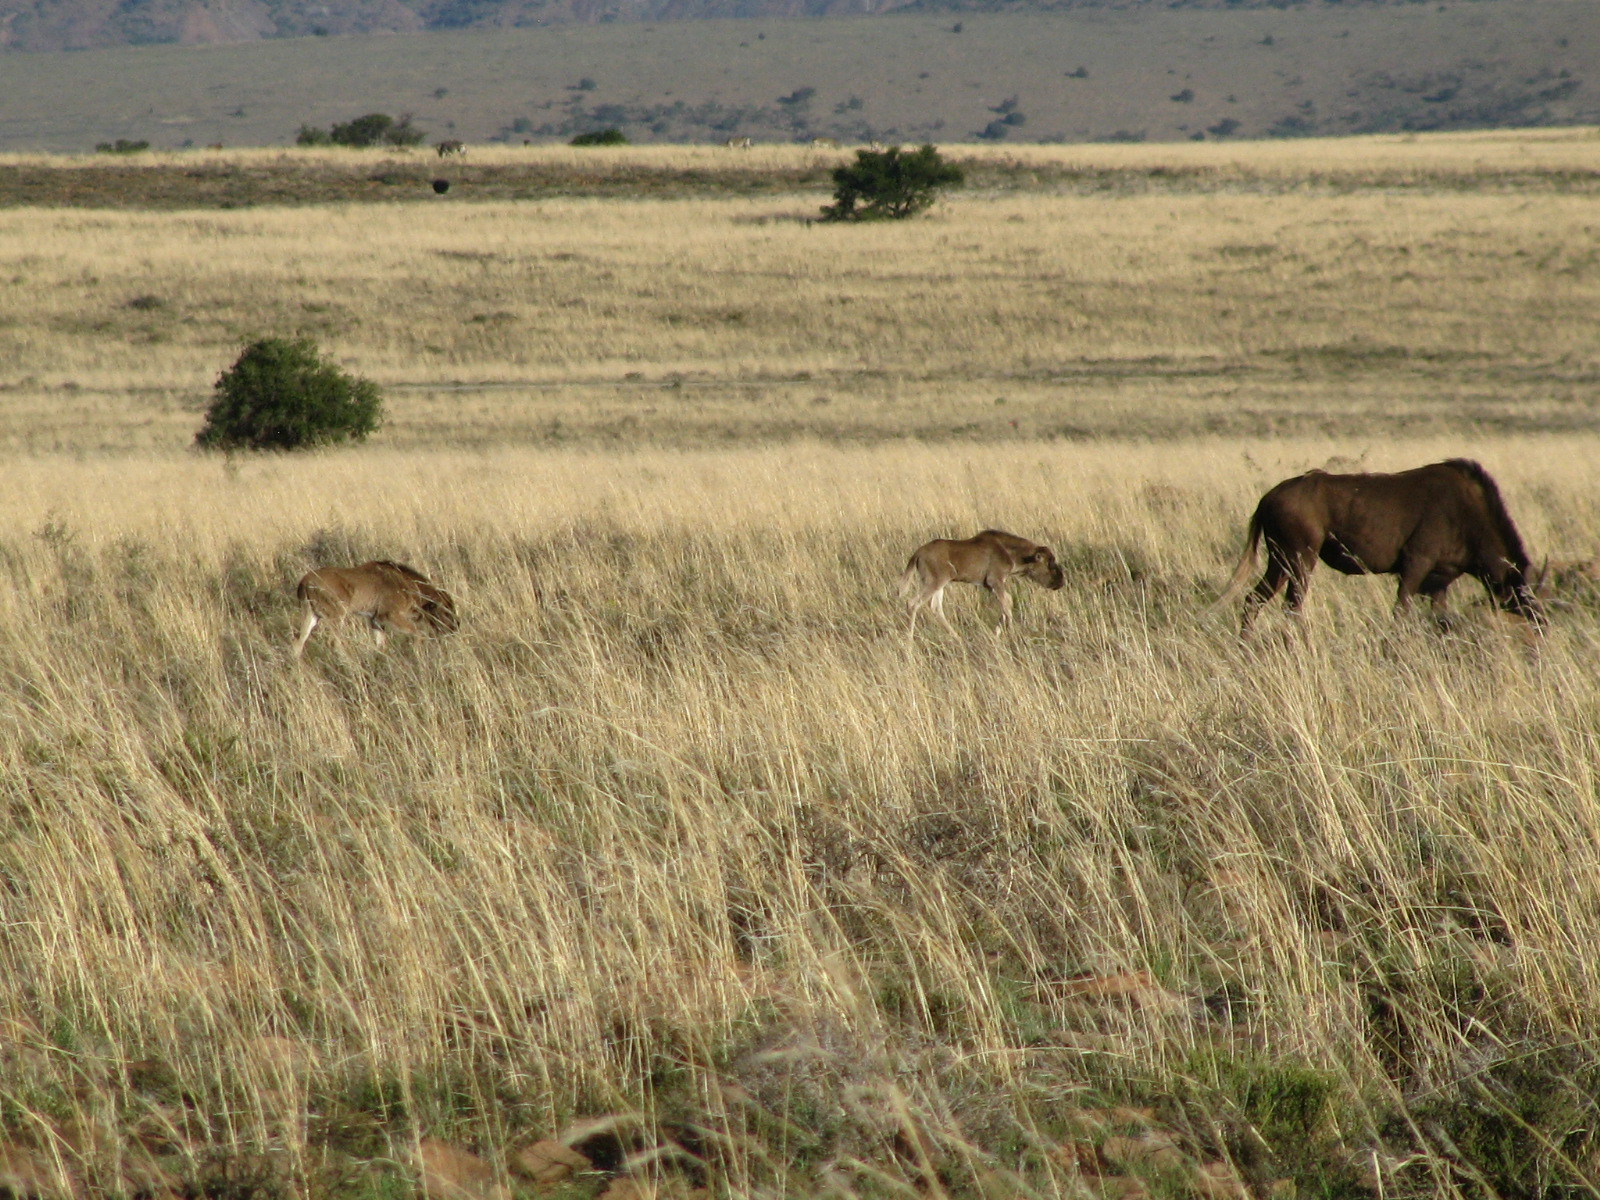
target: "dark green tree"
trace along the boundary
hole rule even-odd
[[[335,123],[328,131],[302,124],[296,138],[297,144],[304,146],[334,144],[355,147],[366,147],[382,144],[398,146],[411,146],[420,144],[426,136],[425,131],[413,126],[411,114],[403,114],[398,120],[384,113],[370,113],[343,123]]]
[[[376,384],[351,376],[321,357],[310,339],[265,338],[250,344],[232,366],[218,377],[205,420],[195,439],[197,446],[209,449],[300,449],[346,440],[362,441],[380,424],[382,403]]]
[[[857,150],[855,164],[838,167],[832,172],[835,185],[834,204],[822,208],[823,219],[831,221],[850,220],[903,219],[928,209],[940,188],[959,186],[965,181],[960,168],[943,160],[934,145],[926,144],[909,154],[894,146],[881,151]]]
[[[621,130],[614,128],[608,128],[578,134],[570,140],[569,145],[574,146],[590,146],[623,145],[629,144],[629,140]]]

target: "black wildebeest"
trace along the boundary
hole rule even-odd
[[[1219,604],[1227,603],[1243,588],[1254,568],[1258,543],[1266,541],[1267,563],[1264,575],[1246,598],[1240,632],[1247,632],[1258,609],[1287,584],[1286,604],[1297,613],[1317,559],[1346,574],[1393,574],[1399,577],[1397,609],[1405,609],[1416,594],[1428,597],[1441,624],[1446,619],[1446,590],[1461,574],[1471,575],[1481,581],[1498,607],[1540,627],[1546,619],[1530,578],[1528,554],[1493,479],[1480,464],[1466,459],[1453,459],[1393,474],[1331,474],[1317,469],[1279,483],[1264,495],[1251,518],[1247,546]]]

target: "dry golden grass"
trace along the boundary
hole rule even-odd
[[[1449,133],[1391,134],[1355,137],[1153,143],[950,145],[944,149],[955,160],[974,165],[1020,163],[1044,168],[1133,169],[1154,167],[1223,170],[1298,180],[1321,176],[1357,180],[1390,170],[1419,181],[1446,172],[1469,180],[1485,174],[1593,170],[1600,155],[1600,131],[1590,125],[1539,129],[1488,129]],[[732,152],[721,144],[655,144],[591,147],[474,143],[465,158],[444,160],[445,170],[481,163],[488,165],[542,164],[604,174],[633,170],[721,170],[730,167],[783,173],[812,162],[848,160],[850,144],[837,151],[805,145],[762,143]],[[0,167],[45,166],[55,169],[86,169],[115,163],[146,169],[216,163],[245,167],[310,163],[359,170],[384,162],[439,162],[433,148],[347,150],[339,147],[268,147],[152,151],[121,159],[99,154],[0,153]]]
[[[1443,193],[967,194],[906,226],[835,230],[778,219],[803,202],[682,200],[152,214],[16,211],[3,224],[6,442],[0,486],[0,1187],[129,1195],[407,1195],[423,1161],[437,1200],[487,1200],[515,1148],[595,1119],[632,1128],[611,1150],[670,1134],[700,1161],[684,1177],[730,1196],[1128,1195],[1138,1175],[1156,1195],[1311,1195],[1510,1196],[1595,1188],[1599,905],[1595,595],[1571,595],[1535,658],[1462,586],[1454,635],[1391,619],[1386,581],[1317,577],[1306,647],[1272,619],[1249,648],[1206,606],[1238,554],[1250,505],[1271,482],[1340,457],[1380,471],[1470,453],[1495,473],[1536,557],[1592,554],[1600,527],[1588,322],[1597,281],[1579,199],[1549,191]],[[297,457],[203,458],[185,452],[207,384],[245,336],[307,329],[391,389],[392,424],[368,447]],[[1059,594],[1018,587],[1018,629],[997,640],[971,588],[949,599],[961,636],[907,633],[893,584],[912,546],[992,525],[1051,542],[1069,573]],[[318,631],[301,666],[289,662],[293,581],[312,564],[409,560],[459,597],[462,632],[374,653],[362,630]],[[1150,1107],[1159,1135],[1131,1137],[1145,1117],[1085,1114],[1116,1103]],[[1198,437],[1250,425],[1316,437]],[[1067,425],[1122,438],[1062,440]]]
[[[925,220],[870,227],[809,226],[824,192],[749,199],[583,200],[162,213],[18,210],[0,227],[0,253],[11,284],[0,297],[0,349],[9,365],[1,442],[14,448],[156,448],[186,443],[211,383],[250,337],[308,332],[353,369],[392,388],[388,444],[404,446],[574,439],[702,444],[749,437],[991,437],[1453,428],[1590,428],[1596,359],[1590,325],[1600,293],[1591,196],[1501,178],[1524,158],[1579,175],[1600,163],[1600,138],[1552,134],[1226,146],[1092,147],[1028,151],[1059,168],[1138,167],[1138,190],[1087,194],[1040,182],[1034,190],[955,193]],[[713,150],[619,150],[614,161],[696,163]],[[1249,169],[1238,184],[1191,191],[1182,171]],[[1324,171],[1344,184],[1286,189],[1283,181]],[[1409,160],[1422,185],[1377,187]],[[1173,191],[1148,172],[1167,162]]]
[[[1146,1170],[1171,1189],[1198,1163],[1231,1160],[1247,1179],[1356,1180],[1374,1152],[1391,1193],[1457,1195],[1465,1162],[1495,1179],[1591,1178],[1582,1121],[1595,1029],[1596,611],[1581,606],[1558,622],[1536,662],[1479,610],[1451,640],[1388,619],[1386,585],[1322,576],[1312,594],[1313,646],[1235,646],[1231,620],[1202,612],[1237,552],[1248,507],[1267,482],[1327,459],[1343,442],[1211,441],[1155,447],[1038,445],[658,451],[352,452],[228,463],[172,457],[8,460],[3,481],[0,762],[5,791],[1,1110],[11,1137],[114,1189],[151,1151],[168,1172],[209,1185],[375,1190],[422,1135],[473,1144],[488,1157],[597,1113],[630,1112],[701,1134],[715,1184],[733,1194],[883,1194],[932,1172],[957,1193],[1013,1184],[1040,1195],[1081,1196],[1074,1112],[1106,1101],[1152,1100],[1189,1166]],[[950,602],[965,637],[907,636],[891,586],[911,546],[992,523],[1051,540],[1070,571],[1062,593],[1022,589],[1016,636],[994,640],[970,590]],[[317,634],[304,666],[289,663],[292,580],[308,565],[383,554],[422,565],[461,597],[462,633],[376,655],[361,630]],[[1535,549],[1578,550],[1600,521],[1593,438],[1391,443],[1365,464],[1386,469],[1468,449],[1494,468]],[[1084,1000],[1061,979],[1137,971],[1130,999]],[[1521,1114],[1526,1063],[1553,1101],[1529,1134],[1481,1095]]]

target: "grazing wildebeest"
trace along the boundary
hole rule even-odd
[[[1218,605],[1227,603],[1243,588],[1254,568],[1258,543],[1265,539],[1267,550],[1266,572],[1245,600],[1240,634],[1247,632],[1258,609],[1287,584],[1286,602],[1291,611],[1299,612],[1311,572],[1319,559],[1344,574],[1392,574],[1399,577],[1397,609],[1405,609],[1416,594],[1428,597],[1441,624],[1446,618],[1446,590],[1461,574],[1477,577],[1500,608],[1540,627],[1546,619],[1529,579],[1529,557],[1492,477],[1477,462],[1454,459],[1392,474],[1331,474],[1317,469],[1278,484],[1264,495],[1251,518],[1245,551]]]
[[[350,568],[324,567],[309,572],[299,582],[296,593],[302,609],[301,629],[293,645],[293,656],[299,657],[319,620],[337,620],[354,613],[365,618],[373,629],[378,647],[383,648],[387,630],[416,634],[428,629],[437,634],[452,632],[459,626],[453,598],[409,565],[386,560],[375,560]]]
[[[456,139],[446,139],[437,143],[436,150],[438,157],[442,158],[453,155],[464,156],[466,148],[464,142]]]
[[[900,581],[902,595],[908,596],[908,613],[913,631],[920,608],[927,607],[948,628],[953,629],[943,611],[943,591],[952,582],[980,584],[997,602],[1002,627],[1010,623],[1012,602],[1006,584],[1012,575],[1021,575],[1046,588],[1057,590],[1064,586],[1065,576],[1050,547],[1004,531],[986,530],[966,540],[936,539],[920,547],[911,555]]]

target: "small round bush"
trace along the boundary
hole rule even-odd
[[[322,357],[309,339],[265,338],[252,343],[217,380],[205,420],[195,439],[198,447],[210,449],[292,450],[343,441],[362,441],[381,423],[381,393],[373,382],[353,377]]]
[[[579,134],[570,140],[569,145],[574,146],[590,146],[623,145],[629,144],[627,137],[621,130],[614,128],[609,128],[601,130],[591,131]]]
[[[835,203],[822,209],[822,218],[829,221],[903,219],[929,208],[940,189],[959,186],[965,181],[961,168],[945,161],[934,146],[926,144],[917,150],[905,153],[900,147],[890,147],[881,151],[857,150],[855,164],[836,168],[832,173],[835,186]]]

